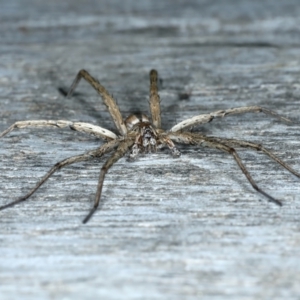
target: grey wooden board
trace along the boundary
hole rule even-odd
[[[28,202],[0,212],[0,299],[284,299],[300,299],[300,235],[299,231],[300,185],[298,180],[262,154],[243,150],[239,152],[260,187],[284,202],[282,209],[269,203],[252,189],[231,157],[215,150],[181,147],[182,157],[172,160],[167,150],[143,157],[133,164],[121,159],[110,171],[105,182],[101,208],[86,226],[80,222],[92,207],[101,161],[93,161],[70,166],[56,173]],[[124,117],[133,111],[148,112],[149,69],[157,68],[162,80],[160,88],[164,128],[169,128],[178,122],[193,115],[237,106],[258,105],[273,109],[299,123],[288,126],[261,114],[252,114],[228,117],[194,129],[209,135],[238,138],[262,143],[296,169],[300,170],[299,102],[300,98],[300,6],[297,0],[273,1],[182,1],[74,1],[0,0],[0,106],[0,129],[3,130],[16,121],[34,119],[63,119],[88,122],[116,130],[101,100],[88,84],[81,82],[72,99],[65,99],[57,89],[67,89],[78,71],[86,67],[116,98]],[[13,132],[1,140],[0,154],[1,158],[0,205],[4,204],[24,194],[55,162],[102,145],[100,140],[73,131],[49,129],[27,129]]]

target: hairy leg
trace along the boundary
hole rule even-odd
[[[280,201],[274,198],[259,188],[255,182],[240,158],[235,149],[231,147],[226,144],[226,140],[219,139],[217,138],[208,137],[198,134],[185,132],[183,133],[170,133],[168,136],[175,142],[184,144],[199,145],[205,147],[218,149],[222,151],[226,152],[233,156],[233,157],[244,174],[249,182],[255,190],[266,197],[270,201],[280,206],[283,204]]]
[[[4,136],[12,131],[17,128],[36,127],[38,128],[45,127],[61,128],[68,127],[73,130],[78,131],[89,134],[106,139],[115,139],[118,137],[114,133],[102,127],[87,123],[81,122],[74,122],[62,120],[30,120],[26,121],[19,121],[15,123],[8,128],[0,134],[0,138]]]
[[[41,179],[36,185],[33,189],[32,189],[25,195],[14,201],[2,206],[0,206],[0,210],[2,210],[13,206],[28,199],[34,192],[36,192],[41,185],[46,182],[46,180],[50,178],[53,173],[62,168],[68,165],[79,162],[84,161],[90,160],[96,157],[100,157],[114,149],[119,143],[119,140],[113,140],[108,142],[99,148],[98,149],[89,151],[83,154],[70,157],[59,162],[54,165]]]
[[[99,178],[98,183],[97,190],[95,198],[94,206],[93,207],[89,213],[83,221],[84,224],[88,222],[97,209],[99,205],[101,197],[102,190],[105,176],[108,171],[113,165],[116,162],[122,157],[124,156],[130,147],[134,144],[134,140],[132,139],[128,139],[130,140],[124,140],[120,142],[118,147],[116,151],[112,154],[102,167],[101,169]]]
[[[263,112],[264,114],[272,116],[277,118],[282,121],[290,123],[292,123],[293,122],[289,119],[284,117],[271,110],[258,106],[251,106],[247,107],[243,107],[233,108],[225,110],[221,110],[209,113],[210,114],[202,114],[183,121],[177,124],[170,129],[171,132],[177,132],[179,131],[195,125],[203,124],[211,122],[214,118],[223,117],[229,115],[246,113],[253,112]]]
[[[158,78],[158,74],[156,70],[151,70],[150,73],[150,110],[152,118],[152,122],[155,127],[157,128],[161,128],[161,117],[160,102],[160,98],[158,92],[157,84]]]
[[[67,97],[70,97],[81,79],[82,78],[86,80],[100,95],[102,97],[103,101],[112,117],[115,124],[119,132],[124,136],[126,135],[127,131],[127,129],[124,123],[122,116],[118,107],[115,100],[114,99],[108,92],[100,83],[100,82],[90,75],[87,71],[82,69],[78,73],[71,86],[67,95]]]
[[[278,157],[275,154],[268,150],[264,147],[262,145],[246,141],[244,141],[233,139],[232,139],[213,138],[214,141],[220,142],[232,147],[241,147],[248,148],[263,152],[264,153],[290,172],[296,176],[300,178],[300,173],[296,171]]]

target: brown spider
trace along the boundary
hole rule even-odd
[[[59,128],[68,127],[74,130],[94,135],[102,138],[107,141],[104,145],[94,150],[89,151],[83,154],[70,157],[63,160],[55,164],[42,178],[33,189],[24,196],[6,205],[0,206],[0,211],[26,200],[55,172],[61,168],[77,162],[89,160],[96,157],[101,157],[106,153],[114,151],[101,168],[94,205],[90,212],[82,222],[86,224],[96,210],[99,204],[105,176],[110,167],[129,151],[129,156],[130,160],[135,160],[140,153],[156,152],[157,149],[166,146],[170,149],[173,156],[176,157],[180,156],[180,151],[175,147],[174,143],[194,145],[199,145],[204,147],[215,148],[228,153],[232,156],[254,189],[270,200],[281,207],[282,203],[260,189],[254,181],[233,147],[243,147],[261,151],[285,168],[293,174],[300,178],[300,174],[294,170],[271,152],[259,144],[233,139],[228,139],[206,136],[199,133],[193,133],[183,130],[195,125],[211,122],[215,117],[223,117],[227,115],[251,112],[262,112],[288,122],[292,121],[279,115],[275,112],[258,106],[241,107],[217,111],[207,114],[202,114],[183,121],[174,126],[169,131],[164,131],[161,127],[160,98],[158,94],[157,84],[158,74],[156,70],[150,70],[150,110],[152,121],[144,114],[139,115],[135,114],[131,115],[124,121],[117,105],[113,98],[100,83],[85,70],[78,71],[78,73],[67,95],[68,98],[73,93],[81,78],[84,78],[101,96],[117,128],[120,135],[117,135],[111,131],[101,127],[86,123],[61,120],[56,121],[52,120],[40,120],[20,121],[15,123],[0,134],[1,138],[16,128],[35,127],[55,127]]]

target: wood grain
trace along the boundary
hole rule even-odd
[[[1,212],[0,241],[0,299],[290,299],[298,299],[300,292],[299,234],[300,181],[262,154],[243,150],[238,151],[254,179],[263,189],[283,202],[282,209],[268,202],[252,189],[230,156],[220,151],[181,146],[182,156],[174,160],[167,150],[148,156],[141,157],[134,164],[122,159],[108,172],[103,189],[103,204],[90,222],[82,226],[81,221],[93,205],[99,173],[104,160],[80,163],[61,170],[27,202]],[[300,170],[299,102],[300,98],[300,38],[298,34],[300,10],[298,0],[288,0],[283,2],[259,1],[156,1],[57,1],[1,1],[0,92],[0,131],[17,121],[45,119],[93,123],[116,133],[113,122],[102,101],[89,84],[81,82],[71,99],[66,99],[63,95],[80,69],[86,69],[98,79],[117,102],[124,118],[134,111],[149,114],[149,70],[157,69],[161,78],[158,85],[161,102],[162,128],[166,129],[187,118],[203,113],[243,106],[263,106],[293,120],[298,124],[288,125],[259,114],[229,116],[192,129],[208,135],[249,140],[266,146],[296,169]],[[14,130],[0,140],[0,204],[4,204],[26,193],[56,162],[98,147],[102,143],[100,139],[65,129],[26,129]]]

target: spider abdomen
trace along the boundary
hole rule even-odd
[[[133,114],[126,118],[125,123],[126,126],[128,130],[132,130],[135,126],[140,124],[145,123],[151,124],[149,119],[146,115],[142,114]]]

